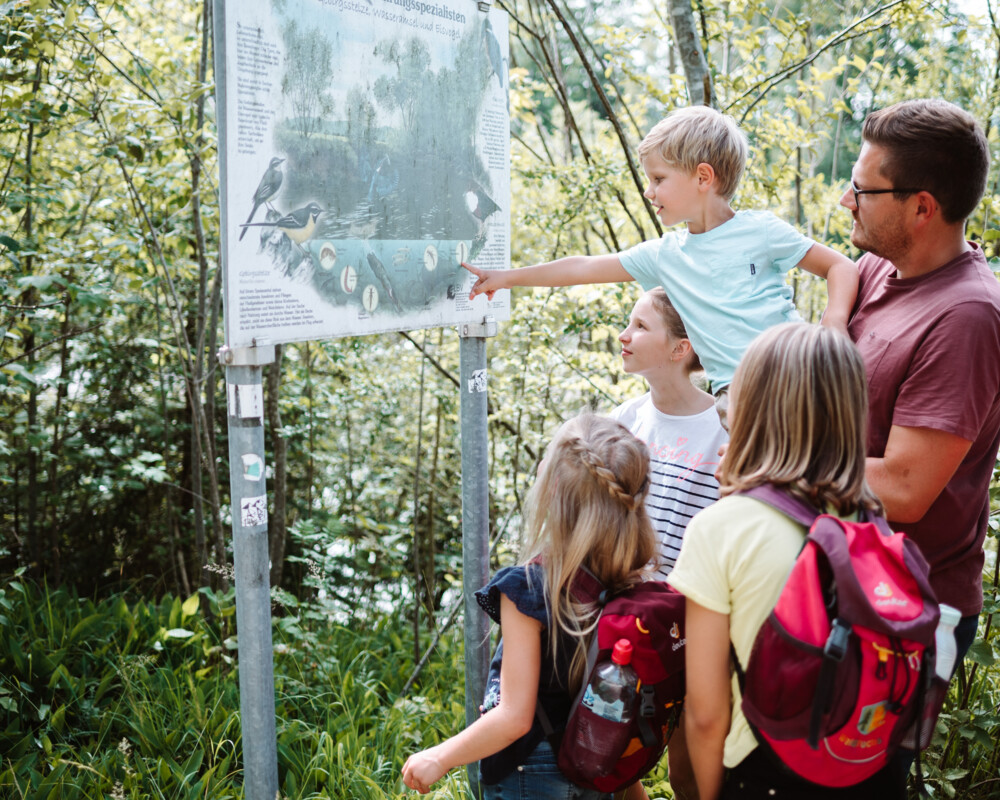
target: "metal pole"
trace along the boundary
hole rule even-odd
[[[480,610],[473,594],[489,581],[489,537],[486,336],[496,336],[497,325],[492,317],[486,317],[483,324],[464,324],[460,326],[460,396],[462,491],[462,512],[465,671],[465,709],[467,726],[477,719],[487,680],[490,657],[489,646],[489,620]],[[473,797],[481,797],[478,776],[478,764],[474,763],[466,767]]]
[[[262,366],[275,361],[274,346],[245,348],[222,348],[218,358],[226,368],[229,448],[238,643],[240,706],[243,750],[244,788],[246,800],[274,800],[278,792],[275,705],[271,624],[267,511],[264,454]]]

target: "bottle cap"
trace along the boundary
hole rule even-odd
[[[630,663],[632,658],[633,647],[630,641],[624,638],[618,640],[614,646],[612,653],[611,660],[615,663],[621,665],[625,665]]]
[[[942,624],[953,626],[957,625],[961,618],[961,613],[955,608],[945,604],[940,604],[940,620]]]

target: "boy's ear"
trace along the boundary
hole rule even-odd
[[[714,169],[711,165],[705,162],[700,162],[695,169],[695,174],[698,178],[699,188],[708,188],[715,184],[716,175]]]

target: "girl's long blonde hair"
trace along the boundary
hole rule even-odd
[[[730,444],[719,471],[721,496],[769,483],[782,487],[821,510],[831,507],[843,515],[862,509],[881,511],[880,503],[865,481],[867,386],[864,364],[856,347],[845,335],[817,325],[786,323],[767,330],[752,342],[738,366],[730,390]]]
[[[554,664],[556,660],[560,630],[575,639],[576,647],[571,663],[568,687],[575,691],[583,681],[587,647],[596,622],[596,607],[575,602],[570,591],[578,569],[587,567],[611,593],[640,580],[655,554],[655,537],[643,504],[649,487],[649,449],[619,423],[609,418],[585,413],[562,424],[548,448],[528,497],[522,564],[539,559],[545,574],[544,590],[550,614],[549,641]]]

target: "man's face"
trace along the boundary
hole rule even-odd
[[[894,261],[908,252],[912,244],[912,237],[905,223],[904,205],[910,198],[897,199],[893,194],[859,194],[856,199],[852,187],[848,186],[840,200],[840,204],[852,212],[854,223],[851,233],[851,242],[858,248],[889,260]],[[886,154],[884,148],[865,142],[852,172],[853,185],[860,191],[893,188],[892,183],[880,172],[880,166]]]

